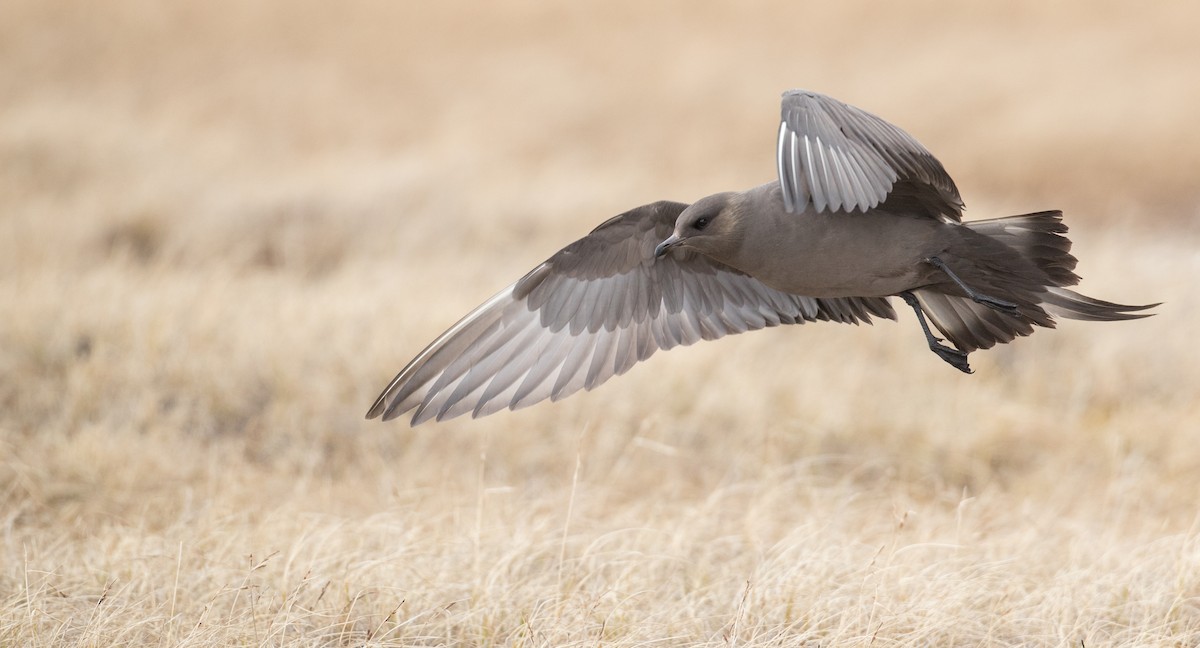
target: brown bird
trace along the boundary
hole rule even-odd
[[[967,353],[1033,333],[1035,326],[1054,328],[1053,316],[1100,321],[1134,319],[1155,305],[1131,306],[1093,299],[1066,288],[1079,282],[1059,210],[963,223],[961,194],[938,160],[906,132],[863,110],[814,92],[795,90],[784,93],[777,148],[778,180],[745,191],[714,194],[689,205],[665,201],[642,206],[607,220],[471,312],[422,351],[387,386],[366,415],[390,420],[413,409],[412,425],[467,414],[477,417],[589,390],[661,350],[772,326],[822,320],[849,323],[870,322],[872,316],[897,319],[888,297],[898,296],[913,308],[930,349],[953,367],[970,374]],[[931,331],[926,318],[955,346],[944,345]]]

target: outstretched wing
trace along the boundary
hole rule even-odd
[[[778,172],[787,212],[800,214],[810,203],[817,212],[865,211],[885,201],[896,185],[906,185],[906,193],[913,193],[920,204],[933,207],[934,215],[947,221],[960,221],[963,204],[955,184],[937,159],[909,134],[876,116],[827,96],[805,90],[792,90],[783,94],[777,150]]]
[[[871,315],[895,319],[895,313],[886,298],[815,299],[777,291],[751,277],[693,252],[677,250],[655,260],[654,246],[670,235],[676,218],[687,205],[661,201],[616,216],[562,250],[467,315],[439,337],[404,368],[380,395],[366,416],[389,420],[414,409],[412,424],[464,415],[483,416],[504,408],[517,409],[549,398],[556,400],[583,389],[591,389],[652,355],[655,351],[771,326],[821,320],[854,323],[870,320]]]

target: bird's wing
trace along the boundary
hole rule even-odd
[[[812,299],[772,289],[751,277],[683,248],[655,260],[654,247],[671,234],[676,217],[687,205],[661,201],[620,214],[562,250],[467,315],[425,349],[399,373],[378,398],[366,416],[389,420],[414,409],[412,424],[470,414],[474,417],[527,406],[548,398],[556,400],[582,389],[591,389],[652,355],[655,351],[771,326],[821,320],[855,323],[869,320],[871,315],[895,319],[894,311],[886,298]]]
[[[868,112],[820,94],[802,90],[792,90],[783,94],[777,149],[778,172],[787,212],[800,214],[810,203],[817,212],[865,211],[884,202],[897,184],[910,185],[922,205],[934,204],[934,216],[951,221],[960,221],[963,204],[956,186],[939,161],[908,133]]]

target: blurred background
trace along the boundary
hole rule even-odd
[[[93,420],[138,428],[168,419],[190,430],[293,429],[289,411],[320,429],[360,429],[359,415],[390,376],[449,323],[562,246],[613,214],[658,199],[690,201],[717,191],[746,188],[772,179],[779,93],[794,86],[826,92],[902,125],[935,152],[958,182],[972,219],[1054,208],[1065,210],[1089,295],[1132,303],[1166,300],[1180,316],[1196,303],[1184,269],[1200,223],[1200,130],[1191,126],[1199,108],[1197,9],[1182,1],[1137,8],[1118,2],[913,3],[888,11],[870,3],[589,3],[243,2],[186,3],[13,0],[0,10],[0,292],[12,308],[0,328],[0,370],[13,377],[0,390],[6,429],[70,429]],[[884,334],[822,326],[771,334],[817,365],[874,362],[855,345],[920,347],[910,327],[882,326]],[[1035,336],[1052,345],[1109,333],[1131,341],[1146,331],[1119,325]],[[1189,345],[1166,354],[1141,351],[1144,363],[1196,356]],[[755,348],[725,341],[712,357]],[[614,400],[600,396],[582,408],[599,413]],[[845,349],[845,356],[811,357],[826,345]],[[1183,256],[1169,262],[1162,245]],[[1007,348],[980,357],[1006,358]],[[652,399],[631,408],[654,410]]]
[[[72,237],[97,239],[107,227],[147,237],[141,252],[166,263],[227,263],[227,253],[251,255],[269,228],[276,247],[333,219],[353,241],[325,241],[325,255],[350,245],[357,260],[404,251],[414,238],[445,235],[442,228],[422,227],[429,220],[505,247],[544,230],[551,245],[627,208],[661,198],[688,200],[720,190],[752,186],[773,177],[772,145],[779,93],[790,87],[814,88],[875,112],[911,131],[942,159],[962,188],[973,217],[1051,207],[1065,209],[1072,224],[1119,221],[1147,230],[1184,227],[1194,232],[1200,135],[1190,126],[1200,102],[1194,69],[1200,50],[1191,32],[1197,18],[1190,2],[1166,2],[1136,9],[1119,2],[913,3],[892,11],[864,3],[751,2],[746,4],[502,2],[488,5],[368,2],[167,3],[131,0],[98,3],[14,0],[5,4],[0,40],[6,221],[71,223]],[[24,242],[48,225],[27,225],[5,244],[5,269],[37,260]],[[533,244],[520,267],[544,252]]]
[[[295,532],[289,511],[354,521],[381,510],[402,510],[400,526],[433,519],[438,541],[474,534],[474,554],[562,524],[562,498],[577,478],[592,494],[573,501],[575,519],[598,535],[618,525],[687,525],[670,512],[708,501],[717,519],[738,518],[748,500],[712,500],[714,489],[794,470],[844,485],[860,509],[796,498],[743,526],[769,547],[815,514],[875,513],[929,505],[928,518],[952,526],[963,493],[992,493],[997,521],[1077,519],[1078,529],[1110,528],[1113,496],[1133,507],[1125,527],[1137,543],[1192,524],[1200,461],[1195,445],[1200,357],[1188,332],[1200,306],[1193,279],[1200,270],[1199,5],[1193,2],[779,2],[505,2],[6,0],[0,7],[0,491],[11,563],[95,551],[92,571],[76,576],[90,592],[123,539],[157,534],[170,557],[195,528],[223,530],[197,564],[178,552],[195,610],[206,602],[203,571]],[[927,352],[911,317],[870,327],[792,326],[661,355],[597,391],[520,412],[417,429],[361,421],[378,390],[424,345],[471,308],[607,217],[660,198],[684,201],[772,180],[779,93],[795,86],[830,94],[901,125],[938,156],[959,185],[971,220],[1052,208],[1065,210],[1087,295],[1128,303],[1167,302],[1151,320],[1116,324],[1071,323],[972,357],[977,375],[962,377]],[[143,574],[148,590],[170,586],[168,570]],[[714,577],[737,596],[745,575],[740,573]],[[52,547],[64,529],[92,542]],[[509,503],[484,511],[484,493]],[[845,517],[851,537],[869,527]]]

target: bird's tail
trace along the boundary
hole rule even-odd
[[[983,349],[1032,333],[1034,326],[1054,328],[1053,316],[1092,321],[1109,321],[1141,318],[1151,314],[1139,312],[1157,305],[1130,306],[1091,298],[1068,288],[1081,280],[1074,270],[1078,260],[1070,253],[1071,243],[1060,211],[1046,211],[1022,215],[964,223],[961,242],[946,253],[942,260],[970,286],[979,292],[1017,305],[1017,315],[1000,312],[967,296],[951,284],[941,284],[914,291],[923,310],[938,329],[963,352]]]

